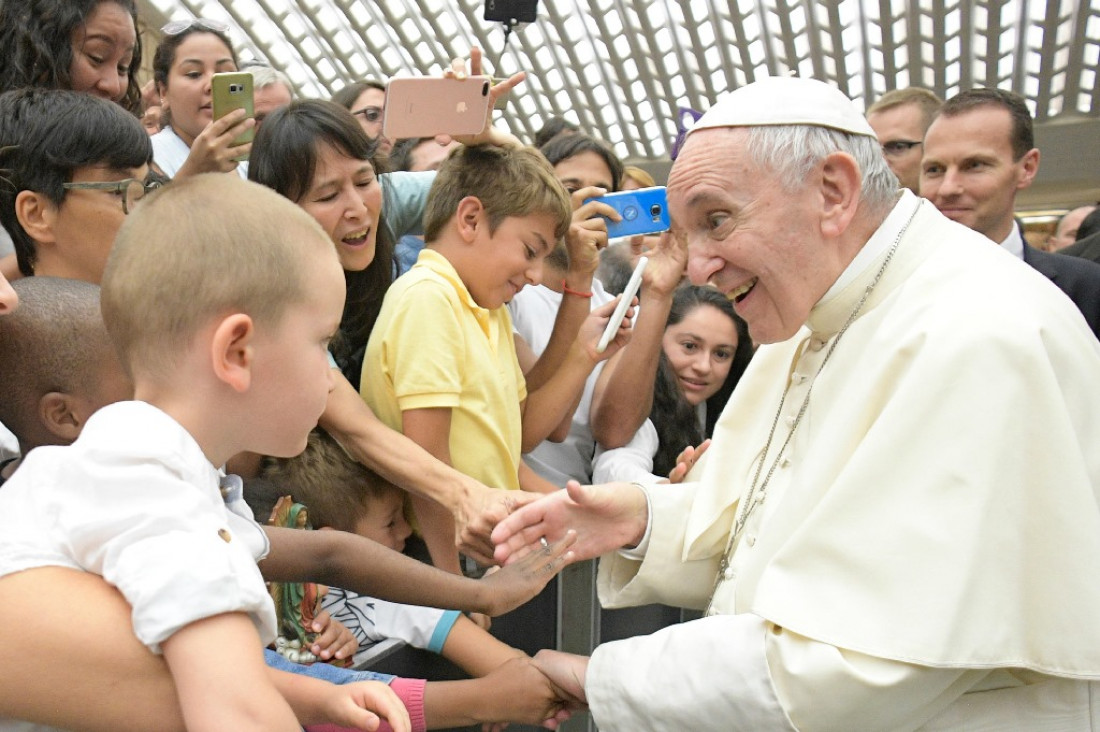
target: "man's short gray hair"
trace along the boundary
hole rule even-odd
[[[263,88],[276,83],[282,83],[290,91],[292,98],[294,95],[294,88],[289,78],[285,73],[270,66],[257,64],[251,65],[244,69],[253,75],[253,84],[255,89]]]
[[[899,185],[897,178],[887,165],[878,140],[869,136],[850,134],[819,126],[801,125],[752,126],[749,131],[748,148],[751,158],[760,168],[774,173],[785,190],[792,191],[801,188],[811,170],[830,154],[840,151],[849,154],[856,160],[862,175],[861,198],[868,211],[873,213],[884,214],[890,210],[895,201]]]

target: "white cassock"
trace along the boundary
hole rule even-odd
[[[703,608],[711,597],[733,522],[762,458],[764,475],[775,464],[762,504],[751,514],[715,592],[710,617],[597,648],[588,667],[587,695],[600,730],[961,730],[1100,730],[1100,346],[1074,305],[1051,282],[977,234],[944,218],[932,206],[907,194],[791,340],[760,348],[719,422],[712,447],[692,472],[695,483],[649,487],[652,520],[642,562],[617,553],[601,560],[600,600],[609,607],[655,602]],[[914,209],[918,208],[882,278],[816,379],[822,360]],[[778,455],[811,383],[813,396],[788,446]],[[761,456],[784,392],[786,396],[768,456]]]

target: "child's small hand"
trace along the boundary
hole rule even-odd
[[[562,539],[536,551],[531,551],[497,571],[486,575],[480,581],[492,590],[489,599],[489,615],[496,616],[511,611],[536,596],[555,575],[574,560],[574,553],[569,550],[576,540],[576,532],[568,531]]]
[[[569,717],[570,712],[581,707],[564,697],[568,696],[555,686],[529,656],[509,659],[481,679],[493,692],[481,708],[483,715],[483,729],[497,730],[502,728],[502,723],[512,722],[545,726],[552,729]]]
[[[319,659],[326,661],[335,659],[340,660],[351,658],[358,649],[358,641],[349,629],[337,620],[333,619],[327,611],[322,610],[316,617],[310,629],[317,634],[309,650]]]
[[[328,685],[323,702],[323,713],[327,721],[335,725],[365,730],[372,732],[379,727],[380,717],[386,720],[394,732],[411,732],[411,721],[407,710],[395,693],[386,684],[376,681],[364,681],[340,685]]]

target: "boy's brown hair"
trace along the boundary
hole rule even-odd
[[[568,194],[556,177],[552,168],[543,155],[533,148],[510,148],[482,145],[455,148],[438,170],[427,201],[424,220],[425,241],[429,244],[439,238],[447,224],[454,216],[462,199],[472,196],[480,200],[488,216],[490,233],[494,233],[505,218],[549,214],[555,221],[555,236],[559,241],[565,236],[571,222],[572,208]]]
[[[330,239],[308,213],[272,190],[227,174],[204,174],[173,183],[149,196],[127,217],[109,256],[103,278],[101,299],[104,320],[120,357],[132,377],[137,370],[164,378],[198,331],[215,317],[243,311],[259,323],[277,323],[287,306],[304,298],[302,271],[319,250],[332,247]]]
[[[306,506],[312,526],[316,528],[328,527],[354,533],[358,521],[365,515],[372,500],[378,500],[392,491],[400,490],[351,457],[338,442],[326,432],[319,428],[310,433],[305,451],[293,458],[265,458],[260,476],[277,487],[279,495],[291,495],[295,501]]]

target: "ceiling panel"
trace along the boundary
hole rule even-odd
[[[1100,118],[1100,0],[1030,2],[1026,0],[733,0],[722,4],[705,0],[541,0],[536,22],[515,29],[504,47],[504,25],[483,20],[483,0],[384,0],[144,0],[150,21],[199,16],[229,21],[242,58],[261,58],[286,71],[302,95],[326,96],[353,79],[440,72],[452,57],[464,56],[471,45],[483,47],[495,77],[526,69],[530,78],[499,113],[501,125],[528,139],[549,116],[560,114],[613,144],[623,158],[642,161],[667,160],[676,131],[677,108],[707,109],[718,94],[767,75],[792,73],[831,81],[864,107],[885,91],[913,84],[931,88],[943,97],[977,85],[1007,87],[1026,96],[1039,122]]]

